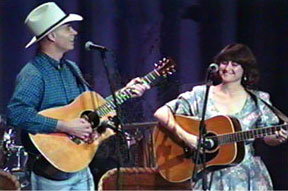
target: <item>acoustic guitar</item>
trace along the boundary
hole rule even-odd
[[[244,159],[245,151],[244,141],[249,139],[260,138],[265,136],[274,134],[282,128],[288,129],[286,124],[269,127],[261,128],[245,131],[241,131],[241,126],[238,120],[234,117],[224,116],[218,116],[205,120],[207,131],[206,139],[213,143],[206,151],[206,169],[209,172],[233,166],[239,164]],[[182,182],[191,178],[194,168],[196,168],[197,177],[200,178],[203,173],[203,159],[200,155],[200,161],[195,161],[195,152],[187,148],[183,142],[167,129],[159,124],[153,133],[154,150],[156,158],[156,163],[163,178],[171,182]],[[175,118],[178,124],[187,132],[196,136],[199,136],[199,127],[200,121],[187,116],[175,115]]]
[[[105,118],[114,111],[115,107],[112,96],[110,96],[105,99],[95,92],[87,91],[77,97],[71,104],[61,107],[52,108],[44,110],[38,113],[44,116],[60,120],[67,121],[80,117],[93,118],[90,122],[100,134],[96,139],[88,143],[83,141],[79,138],[62,133],[36,134],[28,134],[33,144],[45,159],[58,170],[65,172],[76,172],[87,167],[93,158],[98,147],[102,141],[115,134],[112,130],[109,129],[98,131],[98,127],[96,123],[98,123],[97,119]],[[171,59],[164,58],[157,63],[154,70],[141,78],[143,82],[152,86],[164,77],[175,72],[175,62]],[[133,96],[129,89],[124,88],[119,90],[115,93],[117,102],[120,105]]]

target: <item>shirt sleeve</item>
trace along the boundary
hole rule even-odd
[[[18,127],[27,131],[34,134],[37,133],[50,133],[55,132],[57,121],[58,120],[46,117],[39,114],[38,113],[43,95],[44,91],[44,82],[40,74],[30,69],[31,70],[24,70],[27,72],[21,72],[18,76],[16,80],[16,85],[14,93],[8,105],[8,123],[13,126]]]
[[[264,103],[261,100],[257,103],[259,103],[260,114],[261,114],[259,125],[263,127],[264,126],[274,125],[279,123],[279,119],[278,118],[272,110]],[[265,101],[269,104],[272,105],[270,99],[270,95],[268,93],[264,92],[259,92],[259,97]]]

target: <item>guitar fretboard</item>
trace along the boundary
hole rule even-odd
[[[100,118],[106,115],[116,108],[115,103],[114,105],[114,100],[112,95],[109,96],[105,98],[106,101],[107,102],[96,109],[96,112]],[[131,93],[128,89],[122,88],[124,89],[119,90],[116,92],[115,93],[117,104],[120,105],[132,97]],[[148,84],[151,86],[155,84],[161,75],[159,74],[157,70],[153,70],[153,71],[149,73],[142,78],[143,82]]]
[[[236,142],[239,142],[251,139],[264,137],[269,135],[273,135],[274,134],[282,128],[288,129],[286,124],[284,125],[279,125],[271,127],[262,128],[245,131],[237,132],[231,134],[227,134],[223,135],[209,137],[209,139],[211,139],[218,142],[219,145]]]

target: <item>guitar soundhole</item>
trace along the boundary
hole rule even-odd
[[[219,151],[218,146],[218,142],[216,138],[215,139],[215,134],[211,133],[207,133],[206,138],[206,140],[204,145],[206,146],[206,159],[205,161],[208,162],[215,158],[218,155]],[[195,150],[191,150],[189,147],[185,146],[183,147],[185,158],[191,158],[193,162],[193,163],[198,164],[202,164],[204,161],[204,157],[203,154],[200,153],[199,158],[196,163],[196,156],[197,152]]]
[[[97,113],[89,110],[87,110],[81,113],[81,118],[83,118],[87,120],[91,125],[93,129],[97,127],[99,125],[100,121],[100,119]]]
[[[210,132],[209,131],[206,135],[206,151],[209,152],[213,152],[219,145],[217,137],[214,133]]]

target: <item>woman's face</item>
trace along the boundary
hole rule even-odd
[[[237,62],[229,61],[223,61],[220,63],[219,74],[222,80],[222,82],[228,83],[231,82],[237,82],[241,83],[242,78],[244,71],[243,67],[239,64]]]

